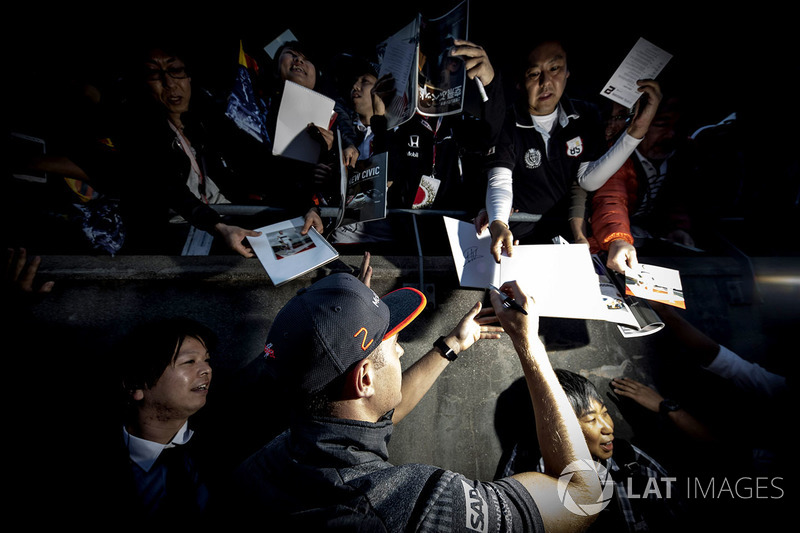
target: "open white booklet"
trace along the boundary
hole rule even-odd
[[[276,287],[323,265],[337,258],[340,254],[312,227],[305,236],[300,233],[304,224],[302,216],[259,228],[261,235],[257,237],[247,237],[248,241]]]
[[[379,77],[391,74],[395,82],[394,93],[386,106],[386,115],[389,129],[395,127],[409,120],[417,113],[427,116],[442,116],[461,113],[463,109],[466,78],[466,70],[463,58],[450,55],[450,49],[454,47],[454,39],[468,40],[468,1],[463,1],[442,16],[434,18],[423,18],[421,12],[408,24],[377,46],[376,52],[380,64]]]
[[[606,308],[603,312],[608,316],[604,320],[616,322],[621,333],[625,337],[637,337],[651,334],[663,328],[664,324],[645,299],[630,295],[621,285],[625,282],[620,281],[621,276],[608,271],[600,257],[592,254],[592,259],[598,278],[603,301]],[[635,321],[630,323],[631,318]]]
[[[484,289],[490,284],[498,287],[508,281],[517,281],[523,290],[534,299],[539,316],[601,320],[613,322],[626,327],[626,331],[620,330],[625,336],[642,335],[652,333],[663,327],[663,323],[653,324],[649,315],[638,316],[631,308],[624,297],[615,298],[611,306],[609,298],[619,291],[611,293],[596,270],[593,258],[585,244],[563,244],[519,245],[514,247],[512,256],[503,256],[498,264],[490,252],[491,237],[487,229],[477,235],[473,224],[448,217],[443,217],[461,287]]]

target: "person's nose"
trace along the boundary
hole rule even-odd
[[[199,373],[201,376],[206,375],[210,377],[211,376],[213,371],[210,362],[206,361],[201,364],[201,365],[199,369]]]
[[[606,435],[613,434],[614,426],[610,419],[604,416],[601,420],[601,430],[602,434]]]
[[[548,71],[544,70],[539,77],[539,79],[540,87],[544,88],[544,87],[548,86],[550,81],[551,81],[551,76]]]
[[[171,88],[177,86],[178,82],[173,77],[166,73],[162,75],[162,84],[166,87]]]

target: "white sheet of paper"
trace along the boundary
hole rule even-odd
[[[416,22],[412,22],[395,35],[386,40],[386,46],[380,67],[379,77],[391,73],[395,80],[395,89],[398,94],[403,94],[405,93],[411,71],[414,63],[414,54],[418,51],[413,38],[417,28]]]
[[[274,55],[279,47],[283,44],[287,42],[294,41],[298,40],[291,30],[287,29],[279,36],[264,47],[264,51],[268,54],[271,59],[275,59]]]
[[[461,286],[485,289],[490,283],[498,287],[504,282],[516,280],[522,289],[535,300],[538,312],[541,316],[570,318],[603,319],[606,313],[588,246],[581,244],[523,245],[514,247],[513,257],[503,256],[499,265],[490,254],[491,237],[488,230],[477,236],[473,224],[443,216]]]
[[[614,73],[608,82],[599,93],[630,109],[642,94],[638,90],[637,81],[643,79],[655,79],[673,56],[643,38],[640,38]]]
[[[491,238],[488,229],[478,236],[473,225],[450,217],[443,217],[457,273],[461,286],[473,288],[485,289],[489,283],[499,287],[499,270],[495,261],[490,252]]]
[[[594,271],[588,246],[584,244],[545,244],[514,246],[513,257],[501,259],[500,270],[500,282],[517,280],[524,291],[534,298],[540,316],[592,319],[601,319],[604,313],[597,275]]]
[[[311,163],[317,163],[320,151],[320,143],[311,137],[306,130],[308,125],[312,123],[316,125],[327,129],[333,114],[334,100],[322,94],[290,81],[286,80],[278,114],[273,153],[282,156]],[[290,176],[283,179],[291,179]]]

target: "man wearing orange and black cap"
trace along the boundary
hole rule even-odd
[[[543,531],[546,525],[574,528],[592,519],[568,513],[558,500],[557,479],[551,474],[526,473],[489,483],[467,479],[464,475],[433,466],[418,464],[392,465],[388,460],[388,443],[394,425],[417,404],[445,367],[480,338],[497,338],[502,330],[510,335],[529,381],[535,413],[546,421],[539,431],[559,473],[570,461],[591,460],[579,424],[554,374],[538,334],[538,321],[532,303],[513,281],[491,294],[493,310],[482,311],[478,302],[448,335],[439,338],[432,349],[403,373],[399,362],[404,350],[397,342],[397,333],[417,317],[426,304],[424,295],[413,288],[398,289],[381,298],[357,278],[348,274],[333,274],[300,291],[275,317],[260,361],[286,392],[293,414],[289,429],[245,460],[236,472],[223,509],[225,523],[260,524],[272,530],[399,531],[416,530]],[[597,473],[574,473],[566,486],[574,499],[599,497]],[[527,312],[503,306],[503,296],[515,298]],[[499,321],[502,327],[487,325]]]

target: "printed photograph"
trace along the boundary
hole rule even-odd
[[[284,259],[315,248],[316,246],[309,235],[302,235],[299,227],[293,227],[288,229],[276,231],[268,234],[267,237],[274,255],[277,260]]]

